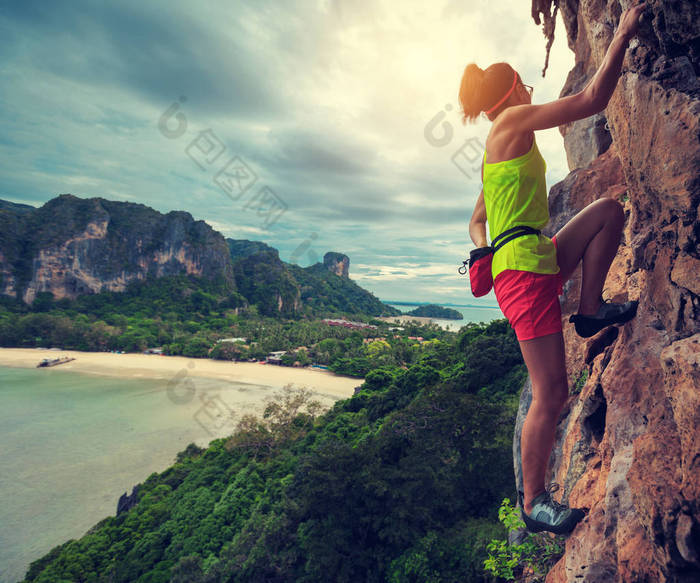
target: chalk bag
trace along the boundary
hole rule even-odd
[[[476,297],[480,297],[487,294],[493,288],[492,267],[492,262],[493,254],[507,243],[518,237],[531,234],[539,235],[540,231],[528,226],[517,226],[503,232],[492,240],[492,245],[478,248],[471,251],[468,260],[464,260],[462,266],[458,269],[461,274],[465,274],[468,269],[472,294]]]

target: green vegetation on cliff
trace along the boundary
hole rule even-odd
[[[519,389],[525,374],[516,339],[504,320],[485,326],[471,324],[433,344],[406,369],[384,365],[369,372],[361,390],[351,398],[339,401],[323,415],[305,393],[288,391],[269,404],[262,418],[242,416],[236,434],[212,441],[204,452],[190,445],[165,472],[151,474],[140,486],[133,507],[98,523],[80,539],[67,541],[30,565],[25,582],[85,581],[90,582],[308,582],[491,581],[482,568],[490,541],[506,534],[497,519],[500,500],[513,495],[512,438]]]
[[[355,314],[366,314],[378,317],[400,315],[401,311],[383,303],[370,292],[362,288],[350,279],[338,276],[330,271],[321,263],[317,263],[306,268],[291,264],[286,265],[291,274],[299,284],[301,301],[316,313],[323,313],[331,317],[338,317]]]

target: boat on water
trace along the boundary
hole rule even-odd
[[[37,368],[42,367],[50,367],[69,362],[76,359],[73,357],[61,357],[53,359],[46,358],[41,361],[37,366]]]

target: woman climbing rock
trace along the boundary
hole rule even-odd
[[[642,2],[623,13],[604,59],[596,73],[584,89],[577,93],[548,103],[532,105],[532,87],[524,84],[516,71],[506,62],[495,63],[482,71],[474,62],[466,66],[458,95],[465,120],[473,122],[483,110],[492,124],[486,143],[482,168],[482,188],[470,221],[469,234],[477,248],[487,248],[486,221],[492,238],[491,271],[494,291],[501,310],[515,331],[532,384],[532,401],[522,430],[521,443],[523,490],[518,492],[522,515],[529,530],[569,533],[584,516],[584,511],[553,501],[552,494],[559,484],[545,485],[545,471],[552,450],[557,419],[568,397],[568,383],[559,299],[563,285],[582,261],[582,279],[578,313],[570,318],[579,336],[590,337],[608,325],[625,323],[635,316],[638,302],[614,303],[601,299],[607,273],[620,243],[624,220],[623,207],[615,200],[607,198],[597,200],[578,213],[551,239],[539,233],[549,220],[545,176],[546,164],[537,147],[534,132],[555,127],[591,116],[605,109],[617,84],[626,48],[637,32],[639,19],[646,5]]]

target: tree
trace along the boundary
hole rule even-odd
[[[311,364],[311,360],[309,356],[307,351],[303,349],[302,349],[296,352],[296,360],[298,360],[301,366],[306,366],[310,364]]]
[[[198,583],[203,580],[202,563],[202,557],[196,554],[181,557],[177,564],[173,566],[171,570],[172,576],[170,579],[170,583]]]
[[[116,347],[117,347],[125,352],[143,352],[147,347],[151,346],[155,343],[153,337],[142,332],[133,330],[135,331],[128,331],[117,338],[115,342]]]
[[[376,359],[378,356],[390,353],[391,351],[391,345],[384,340],[376,339],[369,343],[368,343],[366,348],[367,356],[371,359]]]
[[[38,292],[32,304],[32,310],[36,312],[45,312],[49,311],[53,308],[54,304],[54,296],[52,292],[48,291],[44,291],[42,292]]]
[[[292,366],[296,359],[295,354],[286,353],[282,355],[280,359],[283,366]]]
[[[395,380],[395,374],[386,368],[381,368],[370,371],[365,378],[364,388],[375,390],[386,388]]]
[[[198,358],[204,358],[208,356],[208,353],[211,346],[211,342],[201,337],[194,337],[186,342],[184,345],[182,354],[187,357]]]
[[[86,335],[86,340],[91,350],[104,351],[112,347],[114,341],[119,334],[119,330],[115,327],[111,326],[100,320],[98,320],[91,325]]]
[[[249,356],[250,351],[248,346],[241,342],[219,342],[214,346],[208,356],[213,359],[235,361],[247,359],[245,358]]]
[[[293,388],[291,384],[286,384],[281,393],[276,393],[265,408],[261,419],[251,414],[244,415],[237,424],[236,431],[226,443],[225,447],[230,450],[237,449],[251,453],[254,457],[258,456],[265,457],[277,448],[303,437],[313,426],[314,421],[323,408],[320,402],[312,399],[313,392],[305,388],[297,389]]]

